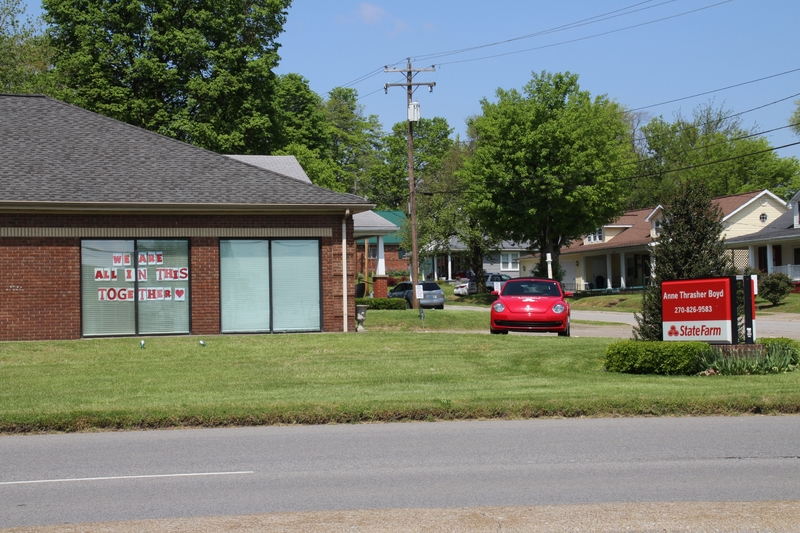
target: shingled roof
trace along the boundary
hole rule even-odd
[[[373,205],[357,196],[335,192],[248,164],[47,97],[36,95],[0,95],[0,212],[32,212],[55,211],[63,212],[276,213],[342,213],[347,208],[353,213],[369,210]]]
[[[615,221],[607,226],[625,226],[626,228],[613,238],[605,242],[586,244],[582,239],[571,243],[568,247],[562,248],[561,256],[572,254],[592,252],[602,250],[632,247],[641,247],[654,241],[650,234],[651,229],[650,216],[660,210],[662,206],[658,207],[628,211]],[[720,208],[724,220],[760,195],[768,193],[770,191],[754,191],[745,193],[714,198],[711,202]]]

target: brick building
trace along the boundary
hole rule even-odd
[[[0,340],[70,339],[95,336],[315,331],[354,331],[354,280],[357,269],[352,216],[373,206],[357,196],[333,192],[263,168],[217,154],[42,96],[0,94]]]

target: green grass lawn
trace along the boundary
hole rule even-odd
[[[611,339],[388,331],[376,327],[363,334],[230,335],[203,338],[208,346],[200,347],[198,337],[160,337],[147,339],[144,350],[136,338],[46,342],[0,342],[0,432],[11,432],[233,425],[491,418],[495,417],[691,415],[800,412],[800,373],[738,377],[666,377],[606,373],[602,367],[605,349]],[[366,325],[377,315],[368,313]]]

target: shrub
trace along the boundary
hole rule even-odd
[[[686,375],[696,374],[702,367],[700,363],[702,357],[711,351],[709,345],[702,342],[631,341],[614,342],[606,349],[605,370],[610,371],[641,374]]]
[[[800,343],[789,339],[781,338],[767,339],[762,340],[763,344],[747,346],[752,349],[733,352],[716,348],[700,360],[706,370],[702,373],[706,375],[716,374],[725,375],[741,375],[781,373],[795,370],[800,360]]]
[[[777,337],[779,338],[765,338],[758,341],[768,348],[774,345],[785,346],[789,350],[793,357],[793,364],[800,364],[800,342],[789,338]]]
[[[777,272],[766,275],[760,277],[758,283],[759,296],[768,301],[774,306],[781,300],[787,297],[793,289],[792,279],[784,273]]]
[[[355,298],[355,305],[368,305],[371,310],[406,310],[406,303],[405,299],[399,298]]]

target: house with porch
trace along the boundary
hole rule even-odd
[[[789,276],[795,285],[795,292],[800,292],[800,191],[788,203],[788,210],[768,223],[756,232],[727,239],[725,244],[735,255],[746,256],[748,265],[767,273],[781,272]]]
[[[565,271],[563,282],[565,290],[605,290],[642,288],[647,284],[651,274],[651,252],[660,233],[663,217],[663,209],[660,205],[653,208],[628,211],[612,223],[599,227],[595,232],[561,249],[560,264]],[[721,209],[724,228],[723,236],[726,240],[759,232],[787,212],[788,208],[783,200],[767,190],[763,190],[715,198],[711,201]],[[748,253],[733,249],[732,253],[735,264],[742,269],[748,264]],[[538,257],[528,256],[521,261],[522,269],[532,271],[538,261]]]

